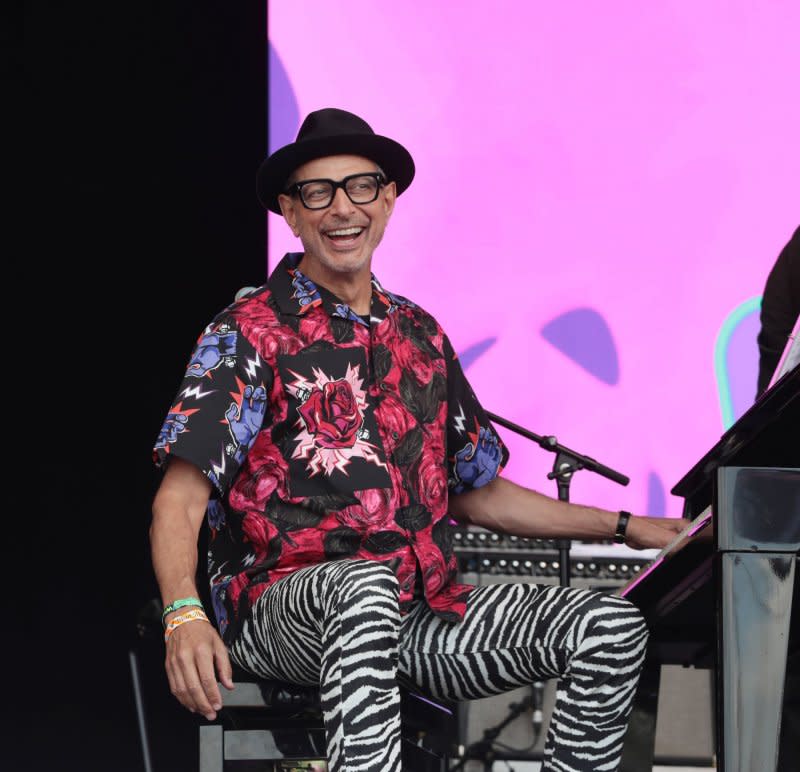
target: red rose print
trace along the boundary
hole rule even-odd
[[[302,339],[307,344],[313,343],[320,340],[332,341],[333,338],[330,327],[330,317],[322,310],[318,308],[310,313],[301,320],[299,332]]]
[[[345,379],[327,382],[322,389],[315,389],[303,405],[298,410],[306,425],[308,431],[320,447],[332,449],[353,447],[362,419],[351,384]]]
[[[434,511],[438,511],[447,499],[447,477],[443,457],[439,458],[425,448],[418,464],[418,489],[421,502]]]
[[[250,580],[246,573],[241,573],[232,579],[227,588],[227,598],[233,605],[233,609],[237,609],[239,597],[242,591],[247,589]]]
[[[259,352],[263,358],[269,361],[279,354],[295,354],[302,346],[302,342],[295,336],[276,334],[276,329],[281,324],[272,311],[265,307],[253,307],[250,317],[241,320],[242,332],[250,340],[254,341]]]
[[[394,508],[390,505],[391,489],[366,489],[354,492],[360,503],[345,507],[336,513],[337,519],[344,525],[357,529],[379,530],[390,527],[393,520],[393,514]]]
[[[378,406],[376,414],[381,425],[385,427],[386,433],[384,444],[388,452],[392,452],[399,441],[405,436],[408,431],[416,426],[416,421],[407,408],[398,397],[393,394],[389,393]]]
[[[279,495],[286,495],[287,465],[278,448],[273,444],[261,441],[260,436],[247,458],[246,463],[251,476],[239,476],[230,494],[230,503],[239,510],[253,509],[263,511],[269,498],[277,488]]]
[[[374,517],[378,515],[390,515],[393,511],[391,504],[391,490],[387,488],[379,488],[375,489],[368,489],[354,492],[356,496],[361,503],[362,508],[372,517],[372,522],[376,522]]]
[[[257,558],[266,553],[268,549],[269,541],[277,532],[275,528],[267,519],[264,515],[256,512],[248,511],[242,519],[242,531],[247,540],[253,544],[255,552]]]
[[[388,347],[392,354],[394,366],[400,371],[413,373],[418,383],[422,385],[427,384],[431,380],[434,370],[438,369],[437,364],[440,360],[432,358],[430,353],[425,353],[406,336],[402,328],[406,327],[409,323],[404,323],[394,314],[387,325],[383,326],[375,336],[376,342],[382,343]],[[431,346],[432,351],[435,346]]]
[[[438,559],[434,559],[424,570],[423,575],[426,589],[429,594],[435,594],[444,587],[447,580],[447,570],[440,556]]]

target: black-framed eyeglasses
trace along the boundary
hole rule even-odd
[[[380,188],[386,183],[384,176],[378,172],[349,175],[338,181],[327,179],[316,179],[300,181],[292,184],[286,191],[288,195],[299,195],[301,201],[305,208],[313,210],[323,209],[330,206],[338,189],[342,188],[351,202],[358,205],[371,203],[377,199]]]

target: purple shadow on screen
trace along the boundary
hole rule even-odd
[[[269,110],[268,141],[270,154],[281,147],[294,141],[299,127],[299,109],[294,90],[281,60],[270,43],[268,55],[269,99]]]
[[[652,516],[664,516],[666,513],[666,502],[665,489],[662,481],[659,475],[655,472],[650,471],[648,478],[647,491],[647,504],[644,514]]]
[[[601,314],[591,308],[578,308],[566,312],[546,323],[541,330],[541,334],[544,339],[593,376],[610,385],[616,385],[619,380],[619,367],[617,349],[610,328]]]
[[[475,343],[469,346],[462,352],[457,355],[459,359],[463,370],[465,370],[472,364],[482,355],[491,348],[498,339],[495,337],[490,337]]]

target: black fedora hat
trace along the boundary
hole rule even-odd
[[[414,177],[415,167],[410,153],[396,141],[376,134],[366,121],[352,113],[336,108],[325,108],[310,113],[302,123],[295,142],[278,149],[263,161],[257,173],[257,195],[263,206],[271,211],[281,214],[277,196],[284,191],[286,182],[296,168],[314,159],[334,155],[356,155],[366,157],[380,166],[389,180],[395,182],[398,195],[407,189]]]

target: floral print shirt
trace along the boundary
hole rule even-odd
[[[457,565],[452,546],[452,523],[447,514],[448,495],[479,487],[495,479],[509,456],[468,383],[450,343],[435,319],[416,305],[383,289],[373,276],[370,318],[362,318],[324,288],[316,286],[296,268],[302,255],[292,252],[276,267],[265,285],[246,294],[220,313],[199,336],[176,397],[155,443],[154,458],[159,467],[176,455],[198,466],[214,485],[208,508],[210,593],[219,631],[230,646],[255,600],[271,584],[298,569],[330,560],[369,559],[388,563],[399,581],[401,611],[407,611],[417,595],[423,597],[434,612],[453,622],[463,617],[469,585],[455,583]]]

